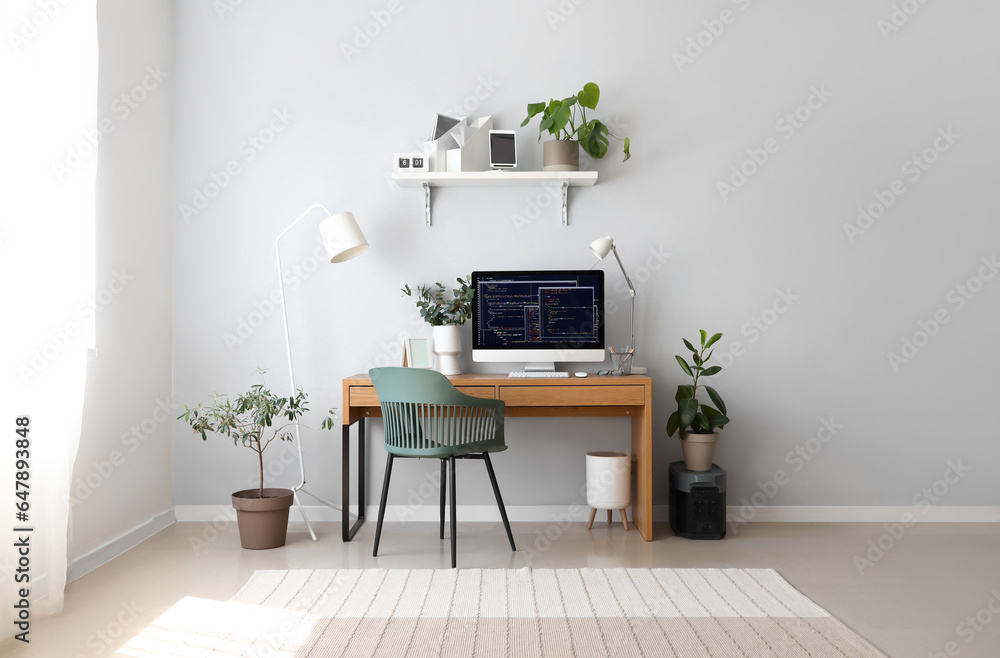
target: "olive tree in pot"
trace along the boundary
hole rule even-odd
[[[698,381],[702,378],[714,375],[721,371],[721,366],[706,366],[712,355],[711,351],[705,354],[723,335],[718,333],[709,337],[706,331],[700,330],[700,349],[696,349],[686,338],[682,340],[691,353],[692,365],[679,355],[675,357],[684,373],[692,379],[692,384],[679,385],[675,397],[678,407],[668,418],[666,429],[670,437],[679,430],[686,468],[691,471],[707,471],[712,468],[715,445],[718,439],[720,430],[730,421],[724,401],[715,389]],[[704,388],[714,406],[698,402],[697,393],[700,388]]]
[[[545,131],[555,138],[543,143],[543,170],[548,171],[577,171],[579,167],[579,147],[594,159],[602,159],[607,153],[610,137],[623,142],[624,162],[630,158],[630,138],[617,138],[606,125],[596,118],[588,119],[586,109],[595,110],[600,98],[600,87],[595,83],[589,82],[576,95],[560,100],[550,99],[549,103],[531,103],[527,105],[527,116],[520,126],[525,126],[538,114],[542,115],[539,126],[539,141]]]
[[[264,549],[284,546],[286,539],[289,510],[294,500],[294,492],[289,489],[264,487],[264,450],[275,440],[292,441],[292,433],[288,430],[298,423],[301,416],[308,410],[306,394],[300,388],[290,397],[281,397],[271,392],[263,382],[265,369],[257,369],[263,383],[252,385],[248,391],[239,395],[231,402],[227,396],[216,393],[209,404],[200,403],[194,407],[185,406],[185,412],[178,417],[188,423],[196,434],[207,440],[207,432],[213,432],[233,439],[234,445],[248,448],[256,453],[259,470],[259,484],[257,488],[238,491],[232,494],[232,503],[237,512],[237,518],[242,547],[249,549]],[[335,413],[331,408],[321,425],[323,429],[333,429]]]
[[[407,283],[401,291],[408,296],[416,295],[416,305],[422,317],[432,326],[434,350],[438,357],[438,370],[447,376],[460,374],[458,356],[461,352],[461,342],[458,327],[464,324],[471,316],[474,291],[471,285],[471,275],[458,279],[459,287],[452,290],[452,299],[446,299],[446,287],[439,281],[434,289],[424,285],[418,285],[414,291]]]

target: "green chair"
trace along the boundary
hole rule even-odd
[[[516,550],[505,509],[488,453],[507,450],[504,440],[504,401],[478,398],[458,392],[445,375],[435,371],[402,367],[372,368],[369,372],[379,398],[384,425],[385,446],[388,453],[376,529],[373,556],[377,556],[394,457],[439,459],[441,472],[440,507],[440,538],[444,539],[445,486],[450,484],[451,566],[456,568],[456,506],[455,459],[482,459],[485,463],[512,551]],[[449,481],[446,467],[449,463],[451,473]]]

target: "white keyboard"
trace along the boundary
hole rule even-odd
[[[569,373],[565,371],[513,371],[508,374],[508,378],[565,378],[569,376]]]

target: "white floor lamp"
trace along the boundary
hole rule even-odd
[[[355,257],[366,251],[370,247],[351,212],[331,213],[322,205],[314,204],[299,216],[296,220],[277,236],[275,244],[281,302],[282,316],[285,334],[291,390],[293,396],[296,389],[295,385],[285,300],[279,243],[280,239],[315,209],[322,209],[327,215],[318,226],[331,263],[339,263]],[[295,502],[314,542],[317,538],[309,522],[300,499],[300,492],[305,493],[331,508],[341,511],[341,507],[311,491],[306,484],[302,443],[298,424],[295,424],[295,438],[298,450],[301,480],[299,484],[293,488]]]

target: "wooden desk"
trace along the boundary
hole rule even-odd
[[[635,375],[621,377],[589,375],[585,378],[509,378],[505,375],[491,374],[466,374],[448,377],[460,392],[477,397],[505,400],[505,417],[571,417],[618,416],[631,418],[632,481],[631,490],[632,521],[646,541],[652,540],[652,414],[651,377]],[[364,427],[366,418],[381,416],[378,398],[369,376],[358,374],[343,380],[343,501],[342,505],[343,539],[348,542],[364,520]],[[358,427],[359,473],[359,520],[351,528],[348,515],[350,427],[356,423]]]

